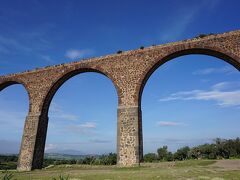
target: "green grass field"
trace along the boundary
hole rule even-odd
[[[224,179],[229,180],[240,180],[240,160],[221,160],[217,161],[211,160],[186,160],[188,161],[176,162],[148,163],[144,163],[139,167],[124,168],[120,168],[115,166],[101,166],[79,165],[60,165],[51,167],[41,170],[37,170],[30,172],[22,172],[10,171],[15,174],[13,179],[24,180],[37,179],[39,180],[52,179],[53,177],[58,178],[60,174],[65,176],[69,175],[69,179],[76,180],[116,180],[114,179],[123,180],[130,180],[135,179],[139,180],[154,179],[158,179],[167,180],[171,179],[186,180],[186,179],[191,180],[200,179],[207,180],[205,179],[220,180]],[[4,174],[4,173],[3,170],[0,174],[1,180]]]

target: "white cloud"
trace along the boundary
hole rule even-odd
[[[56,103],[52,103],[50,107],[50,115],[48,116],[58,119],[60,119],[74,121],[79,119],[79,116],[73,114],[67,113],[63,111],[61,106],[60,105]]]
[[[234,90],[230,91],[229,89],[227,92],[226,88],[235,84],[233,83],[221,82],[223,83],[219,83],[212,86],[210,90],[200,90],[182,91],[170,94],[168,97],[161,98],[160,101],[165,101],[184,100],[199,100],[210,101],[208,100],[216,101],[218,105],[225,107],[234,106],[240,106],[240,90]],[[236,83],[236,86],[240,85],[238,84],[240,83]]]
[[[57,144],[46,144],[45,149],[45,151],[53,150],[57,148]]]
[[[66,127],[67,130],[71,132],[77,133],[88,134],[92,133],[95,128],[96,130],[96,123],[92,122],[86,122],[82,124],[73,124]]]
[[[212,86],[212,89],[215,90],[229,90],[233,88],[236,89],[240,89],[240,83],[238,82],[221,82],[219,83],[218,83]]]
[[[96,128],[96,123],[91,122],[87,122],[85,123],[77,126],[81,128],[92,129]]]
[[[68,49],[65,55],[67,58],[73,59],[82,58],[90,55],[93,54],[93,51],[89,49],[84,49],[80,50],[76,49],[70,49],[69,51]]]
[[[229,66],[223,66],[225,67],[217,68],[207,68],[198,70],[192,73],[195,75],[202,75],[217,74],[227,74],[234,73],[236,70],[237,72],[237,70]]]
[[[186,125],[184,123],[171,121],[161,121],[157,122],[157,125],[162,126],[181,126]]]

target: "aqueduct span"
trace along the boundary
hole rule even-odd
[[[29,111],[25,121],[18,164],[18,170],[29,170],[41,168],[43,161],[46,136],[48,124],[48,114],[49,106],[54,95],[61,85],[70,78],[80,73],[89,72],[97,72],[105,75],[114,83],[118,96],[118,110],[117,133],[117,143],[118,165],[123,166],[130,166],[138,164],[141,160],[143,155],[141,105],[141,97],[143,88],[150,75],[162,64],[176,57],[189,54],[203,54],[217,57],[231,64],[240,71],[240,30],[221,34],[208,36],[200,38],[195,38],[178,42],[155,46],[150,47],[143,49],[134,50],[106,56],[48,67],[4,76],[0,76],[0,91],[9,86],[15,84],[21,84],[26,88],[29,98]]]

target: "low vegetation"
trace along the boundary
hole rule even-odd
[[[166,179],[213,179],[213,178],[220,179],[240,179],[240,159],[236,159],[240,157],[240,138],[226,140],[217,138],[212,144],[205,144],[190,148],[188,146],[180,148],[174,153],[168,151],[168,147],[164,146],[158,149],[156,153],[149,153],[144,155],[144,163],[141,163],[140,167],[134,167],[122,168],[115,166],[117,159],[117,155],[113,153],[110,153],[106,155],[96,156],[83,156],[78,159],[53,159],[49,158],[44,160],[44,168],[41,170],[35,170],[31,172],[18,172],[15,170],[6,171],[5,169],[15,169],[17,162],[17,156],[0,156],[0,179],[8,180],[9,179],[15,180],[38,179],[64,180],[71,179],[120,179]]]
[[[207,34],[200,34],[194,38],[202,38],[212,35],[214,35],[214,33],[211,33]]]
[[[46,167],[50,165],[70,164],[76,164],[93,165],[115,165],[117,162],[117,154],[113,153],[110,153],[106,155],[96,156],[87,156],[83,158],[79,159],[62,159],[64,160],[58,159],[54,159],[48,158],[50,159],[45,159],[44,162],[43,166]]]
[[[144,155],[144,162],[148,162],[167,161],[171,161],[180,160],[178,161],[193,159],[223,159],[240,158],[240,138],[226,140],[224,139],[217,138],[214,143],[209,144],[205,144],[190,148],[190,147],[186,146],[179,149],[174,153],[168,151],[168,147],[164,146],[158,149],[156,153],[149,153]]]
[[[9,156],[4,155],[0,155],[0,170],[16,169],[17,165],[17,163],[18,157],[15,155],[7,155]]]
[[[233,159],[235,160],[192,160],[178,161],[155,163],[143,163],[140,167],[136,167],[120,168],[116,166],[100,165],[80,165],[76,164],[72,165],[54,165],[49,168],[45,168],[42,170],[35,170],[31,172],[21,172],[11,171],[13,177],[12,180],[40,180],[51,180],[55,179],[60,180],[62,179],[75,180],[131,180],[135,179],[140,180],[151,180],[155,179],[170,180],[177,180],[175,179],[184,180],[188,179],[195,180],[240,180],[240,167],[237,169],[233,167],[229,168],[225,168],[224,163],[231,161],[227,164],[239,164],[240,160]],[[0,174],[0,180],[5,176],[5,171]],[[220,161],[223,166],[220,167],[215,165]]]

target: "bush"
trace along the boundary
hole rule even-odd
[[[212,33],[208,33],[210,34],[200,34],[194,38],[203,38],[211,35],[215,35]]]
[[[166,160],[169,161],[173,161],[174,160],[174,156],[173,156],[172,152],[168,152],[167,157],[166,155]]]
[[[119,50],[118,52],[117,50],[117,54],[120,54],[124,51]]]
[[[145,154],[143,160],[144,158],[144,162],[156,162],[158,159],[157,155],[154,153],[147,153],[149,154]]]

